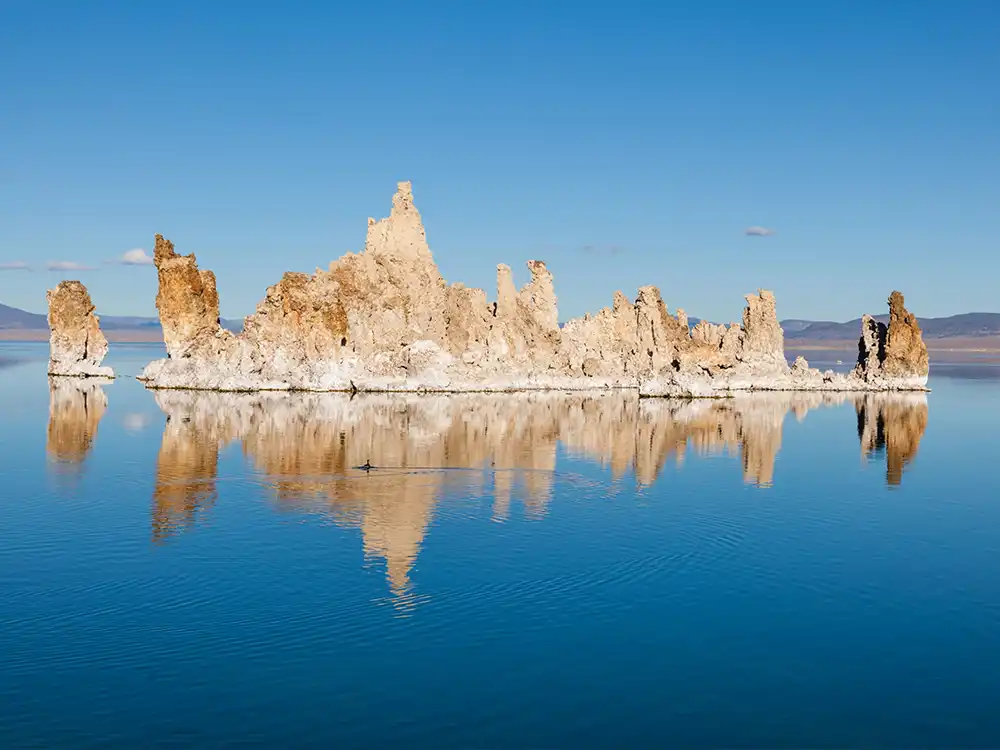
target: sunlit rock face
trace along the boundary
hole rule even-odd
[[[90,453],[97,434],[98,426],[107,409],[108,401],[102,385],[113,381],[107,379],[97,378],[84,379],[78,378],[49,377],[49,419],[47,431],[46,450],[50,468],[58,475],[77,476]]]
[[[858,433],[863,457],[869,459],[884,453],[886,460],[886,481],[889,486],[897,486],[901,484],[903,472],[914,459],[928,423],[928,408],[926,396],[922,394],[871,394],[856,397],[855,406],[858,417]]]
[[[920,387],[926,385],[929,372],[929,357],[919,324],[914,316],[905,308],[903,295],[895,290],[889,297],[889,324],[884,324],[867,315],[862,320],[862,333],[859,343],[859,356],[854,375],[869,384],[894,386],[902,390],[905,386]]]
[[[98,317],[85,286],[80,281],[62,281],[54,289],[47,292],[50,347],[49,375],[61,376],[81,376],[114,377],[113,368],[101,366],[108,351],[108,343],[100,328]]]
[[[239,441],[242,454],[259,475],[267,496],[283,509],[326,517],[342,527],[359,529],[366,558],[384,563],[389,589],[397,603],[411,600],[416,562],[434,516],[461,511],[441,504],[445,497],[492,504],[492,519],[500,523],[515,515],[537,520],[546,516],[560,484],[569,484],[577,501],[602,501],[607,486],[556,468],[559,452],[608,466],[614,483],[630,479],[642,487],[653,485],[672,464],[681,467],[691,456],[718,455],[739,457],[744,483],[766,488],[781,480],[776,470],[787,415],[802,421],[812,409],[844,403],[850,394],[755,393],[714,400],[642,400],[633,392],[427,395],[395,394],[224,393],[160,390],[154,395],[166,418],[153,495],[153,539],[162,541],[192,526],[216,504],[219,451],[228,444]],[[890,482],[895,475],[896,455],[908,455],[900,435],[918,443],[927,419],[897,418],[884,396],[858,396],[889,448]],[[899,420],[913,427],[893,432]]]
[[[279,390],[344,391],[512,391],[516,390],[638,388],[648,396],[722,396],[744,390],[865,390],[886,388],[891,381],[827,375],[804,366],[793,371],[785,361],[774,293],[762,290],[747,297],[742,325],[718,326],[701,322],[691,331],[685,312],[670,313],[657,286],[641,287],[634,302],[618,291],[611,306],[560,326],[553,276],[541,260],[526,263],[532,279],[518,291],[508,265],[498,265],[495,302],[483,290],[445,283],[433,259],[409,182],[400,182],[388,218],[369,221],[364,251],[345,255],[312,275],[289,272],[269,290],[238,336],[219,325],[219,302],[213,273],[199,269],[194,255],[178,256],[171,243],[157,234],[154,258],[160,279],[157,301],[169,358],[150,363],[140,377],[151,387],[238,391]]]

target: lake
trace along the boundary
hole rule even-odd
[[[757,394],[724,401],[667,402],[618,393],[430,396],[152,392],[133,379],[144,364],[163,354],[159,346],[113,344],[107,361],[120,375],[110,384],[47,378],[47,345],[0,343],[0,473],[3,477],[0,572],[0,747],[390,747],[476,748],[689,747],[1000,747],[1000,514],[997,481],[1000,366],[932,364],[930,395]]]

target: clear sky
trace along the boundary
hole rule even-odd
[[[543,259],[554,273],[562,319],[609,304],[616,288],[633,297],[638,285],[657,284],[671,309],[716,320],[738,319],[743,295],[761,286],[776,290],[780,317],[845,320],[884,309],[888,292],[899,287],[918,316],[1000,310],[1000,3],[995,0],[692,0],[688,2],[389,2],[170,0],[0,0],[0,303],[44,312],[44,291],[63,278],[81,278],[104,314],[153,315],[156,280],[152,266],[109,263],[164,234],[217,274],[224,317],[247,315],[284,270],[310,271],[363,244],[368,216],[386,216],[397,180],[412,179],[431,247],[446,279],[495,290],[495,265],[507,261],[523,283],[526,259]],[[49,262],[90,267],[97,270],[46,270]],[[750,226],[774,230],[769,236],[749,236]]]

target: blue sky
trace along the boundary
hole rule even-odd
[[[562,319],[609,304],[616,288],[633,297],[638,285],[658,284],[669,307],[716,320],[739,319],[743,295],[761,286],[776,290],[780,316],[841,320],[884,310],[888,292],[899,287],[918,316],[1000,310],[1000,126],[1000,2],[875,0],[630,2],[241,2],[0,0],[0,302],[43,312],[45,291],[63,278],[81,278],[104,314],[155,314],[156,272],[149,266],[108,263],[163,233],[217,274],[224,317],[247,315],[284,270],[309,271],[363,245],[367,216],[386,216],[397,179],[411,179],[432,249],[446,279],[495,290],[495,265],[507,261],[525,281],[524,260],[542,258],[554,272]],[[97,270],[44,270],[50,260]],[[745,235],[751,225],[775,230],[769,237]]]

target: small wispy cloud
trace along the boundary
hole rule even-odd
[[[26,263],[22,261],[13,261],[9,262],[4,262],[0,263],[0,271],[32,271],[31,267]]]
[[[585,245],[579,250],[586,254],[598,254],[619,255],[626,252],[625,248],[615,245],[605,246]]]
[[[153,257],[148,254],[144,248],[136,248],[125,252],[121,257],[114,262],[124,265],[140,266],[153,265],[154,261]]]
[[[761,226],[750,226],[745,229],[745,235],[749,236],[762,237],[771,236],[775,234],[775,230],[773,229]]]
[[[47,270],[52,271],[94,271],[96,268],[80,263],[73,261],[49,261],[46,265]]]

